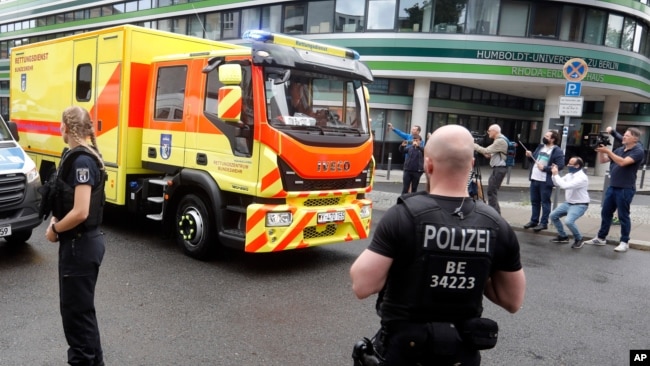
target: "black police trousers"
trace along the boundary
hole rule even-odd
[[[408,366],[412,365],[429,366],[450,366],[454,365],[473,366],[479,366],[481,359],[479,352],[461,340],[457,334],[439,334],[440,329],[435,330],[428,324],[412,324],[393,331],[388,331],[381,329],[374,339],[375,350],[383,359],[380,366]]]
[[[84,365],[94,366],[103,365],[103,354],[94,303],[95,288],[99,270],[105,250],[103,233],[97,229],[74,234],[68,232],[60,233],[59,263],[60,309],[65,337],[69,346],[68,353],[68,364],[73,365]]]

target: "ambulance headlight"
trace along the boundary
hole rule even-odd
[[[27,182],[30,183],[34,181],[39,178],[39,174],[36,168],[33,168],[33,169],[26,173]]]
[[[371,216],[371,205],[363,205],[361,208],[360,213],[360,217],[363,218],[367,218]]]
[[[273,227],[290,226],[292,222],[293,218],[291,212],[270,212],[266,214],[266,227]]]

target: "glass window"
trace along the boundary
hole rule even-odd
[[[467,33],[474,34],[486,34],[494,35],[496,34],[500,3],[500,0],[485,0],[481,1],[472,1],[467,4]]]
[[[92,96],[92,68],[90,64],[82,64],[77,67],[76,80],[76,97],[77,101],[89,101]]]
[[[134,12],[138,10],[138,1],[130,1],[125,3],[125,12]]]
[[[189,35],[201,38],[205,37],[204,36],[204,29],[203,25],[205,21],[204,18],[204,14],[198,14],[195,16],[191,16],[190,18],[189,29]]]
[[[282,5],[274,5],[272,6],[267,6],[262,8],[262,30],[273,32],[281,32],[282,14]]]
[[[450,85],[448,84],[440,83],[436,83],[435,94],[435,98],[440,99],[449,99],[450,95]]]
[[[186,17],[182,17],[180,18],[174,18],[173,21],[173,32],[175,33],[187,35],[187,19]]]
[[[161,7],[168,6],[172,5],[172,0],[158,0],[157,3],[158,3],[158,7]]]
[[[223,18],[222,22],[223,28],[222,39],[234,38],[239,38],[240,13],[237,11],[231,11],[223,13]]]
[[[113,10],[112,14],[121,14],[125,12],[125,4],[123,3],[115,3],[117,4],[113,4]]]
[[[435,8],[433,12],[434,17],[433,24],[433,32],[440,33],[464,33],[465,17],[467,5],[467,0],[441,0],[435,2]],[[430,7],[425,4],[424,9],[424,20],[425,31],[430,31],[427,23],[429,18],[428,13],[430,11]]]
[[[584,39],[584,43],[602,45],[603,43],[605,30],[606,28],[607,12],[599,10],[589,8],[591,9],[587,9],[587,15],[586,22]]]
[[[108,16],[113,14],[114,8],[113,6],[103,6],[102,9],[102,16]]]
[[[160,30],[170,32],[172,32],[172,23],[171,19],[160,19],[162,20],[158,20],[158,22],[157,29]]]
[[[335,32],[355,32],[363,30],[362,25],[364,22],[364,1],[336,0],[335,25]]]
[[[431,28],[431,18],[432,14],[431,7],[431,2],[424,2],[422,6],[418,5],[423,2],[419,0],[400,0],[398,4],[398,31],[403,32],[417,32],[419,31],[430,32]],[[424,22],[425,11],[424,9],[425,5],[428,9],[427,14],[428,20]],[[423,23],[427,23],[427,28],[423,28]]]
[[[389,86],[388,95],[408,95],[412,96],[413,92],[413,86],[414,82],[412,80],[402,79],[387,79],[389,82]]]
[[[504,36],[514,36],[523,37],[527,36],[526,30],[528,22],[529,4],[528,2],[511,1],[503,1],[501,5],[502,5],[500,17],[501,21],[499,25],[499,35]]]
[[[22,23],[20,22],[16,22],[18,23],[14,23],[14,28],[16,31],[21,30],[22,30]]]
[[[623,27],[624,17],[620,15],[613,14],[609,14],[609,18],[607,24],[607,28],[605,41],[605,45],[609,47],[619,48],[621,44],[621,38]]]
[[[560,11],[561,7],[560,5],[545,3],[534,3],[533,6],[532,16],[530,28],[530,35],[534,37],[552,38],[556,38]]]
[[[566,5],[562,11],[561,20],[561,25],[559,39],[565,41],[581,42],[582,38],[586,14],[586,8]]]
[[[261,8],[249,8],[247,9],[243,9],[241,13],[242,21],[241,19],[242,28],[243,33],[248,30],[255,30],[260,29],[261,15]]]
[[[464,101],[468,102],[472,100],[472,95],[473,89],[468,87],[462,87],[461,96],[461,100]]]
[[[648,28],[645,24],[637,23],[636,26],[634,40],[633,51],[641,54],[645,54],[645,47],[647,42],[648,34]]]
[[[297,5],[289,5],[285,7],[284,18],[284,24],[283,33],[292,34],[301,34],[305,33],[304,28],[306,5],[304,4]]]
[[[221,39],[221,13],[210,13],[205,15],[205,38],[212,40],[217,40]]]
[[[184,95],[183,90],[185,89],[187,74],[187,68],[184,66],[175,66],[173,67],[165,67],[158,70],[156,90],[155,111],[154,119],[177,121],[181,121],[184,107]]]
[[[390,30],[394,29],[394,24],[396,12],[396,0],[369,0],[368,7],[368,12],[367,25],[366,29],[371,30]]]
[[[152,0],[139,0],[138,3],[138,10],[142,10],[151,9],[152,5]]]
[[[329,0],[327,1],[313,1],[308,3],[307,20],[307,33],[329,33],[333,31],[334,0]]]
[[[97,8],[91,8],[89,14],[90,14],[90,18],[95,18],[100,17],[102,13],[102,9],[99,7],[95,7]]]
[[[453,100],[460,100],[461,91],[461,87],[456,85],[452,85],[451,88],[450,95],[450,99]]]
[[[625,18],[622,35],[621,42],[621,49],[631,51],[634,42],[636,27],[636,21],[631,18]]]
[[[370,95],[377,94],[388,94],[389,92],[389,87],[390,79],[382,78],[375,78],[373,82],[373,83],[367,85],[367,88],[370,94]]]

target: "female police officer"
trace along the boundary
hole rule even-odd
[[[103,234],[98,227],[101,222],[104,199],[104,184],[105,178],[104,165],[98,151],[92,123],[88,112],[81,107],[73,106],[64,110],[60,129],[64,142],[69,145],[69,150],[63,154],[57,174],[55,194],[56,199],[52,209],[52,217],[45,237],[52,242],[60,241],[59,257],[60,309],[65,336],[69,346],[67,362],[71,365],[104,365],[99,333],[94,304],[94,296],[99,268],[105,251]],[[92,147],[88,145],[87,139],[91,141]]]

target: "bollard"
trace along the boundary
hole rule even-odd
[[[389,153],[388,156],[387,173],[387,177],[386,175],[388,182],[390,179],[391,164],[392,160],[392,153]]]
[[[510,184],[510,180],[512,167],[510,166],[507,167],[506,184],[508,185]]]
[[[642,169],[641,180],[639,188],[643,189],[643,186],[645,178],[646,164],[644,164]]]
[[[611,171],[607,170],[603,181],[603,188],[601,200],[601,208],[604,201],[604,200],[607,188],[608,190],[610,179],[610,172]]]

